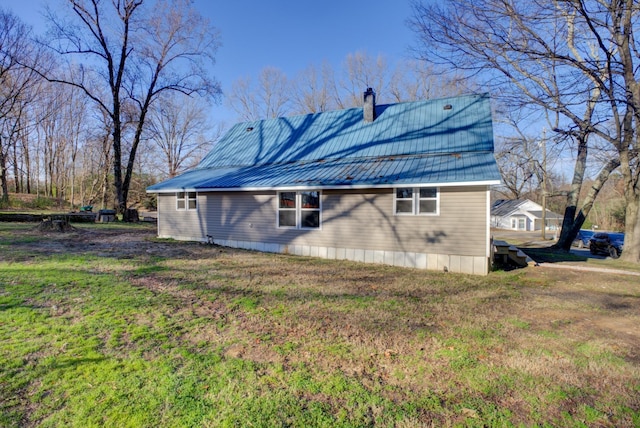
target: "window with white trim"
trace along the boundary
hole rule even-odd
[[[316,229],[320,228],[321,220],[321,191],[284,191],[278,193],[278,228],[284,228],[307,229]]]
[[[397,215],[439,215],[439,189],[436,187],[419,187],[417,188],[396,188],[394,194],[394,213]]]
[[[197,210],[197,192],[178,192],[176,195],[176,210]]]

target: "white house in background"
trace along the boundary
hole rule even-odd
[[[528,199],[518,199],[514,200],[498,200],[494,202],[491,208],[491,227],[495,228],[526,231],[536,231],[541,230],[543,209],[542,206]],[[546,209],[546,230],[552,230],[559,229],[562,222],[563,216]]]

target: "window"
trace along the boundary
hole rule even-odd
[[[176,210],[197,210],[197,192],[178,192],[176,195]]]
[[[432,187],[423,187],[421,188],[397,188],[394,195],[395,203],[395,215],[437,215],[439,211],[439,192],[438,188]]]
[[[418,214],[437,214],[438,210],[438,188],[420,188],[418,198],[419,196],[418,205]]]
[[[296,192],[280,192],[279,195],[279,202],[278,225],[280,227],[297,227],[296,213],[297,212],[296,205]]]
[[[397,188],[396,191],[396,214],[414,214],[413,201],[413,188]]]
[[[321,209],[320,205],[321,193],[318,191],[303,191],[299,192],[278,192],[278,227],[304,229],[315,229],[320,228],[321,219],[320,214]]]

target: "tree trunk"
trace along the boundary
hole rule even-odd
[[[625,238],[623,251],[621,257],[622,260],[634,263],[640,263],[640,198],[638,193],[634,193],[626,198],[625,227]]]
[[[13,160],[13,171],[15,186],[15,193],[22,193],[21,180],[18,156],[17,144],[13,144],[12,150]]]
[[[124,214],[126,207],[126,195],[123,190],[122,167],[122,137],[121,130],[122,124],[120,120],[120,112],[118,100],[114,98],[114,115],[112,116],[113,124],[113,130],[112,134],[113,138],[113,151],[114,157],[113,161],[114,179],[115,193],[117,205],[116,210],[118,214]]]
[[[612,159],[602,169],[586,195],[581,209],[578,211],[576,205],[568,205],[565,211],[561,233],[557,243],[553,247],[569,251],[573,242],[575,239],[586,218],[589,214],[598,194],[608,179],[612,171],[616,169],[620,164],[619,159]]]
[[[124,212],[123,217],[123,221],[126,222],[139,222],[139,214],[137,210],[138,209],[128,209]]]
[[[25,177],[26,193],[29,194],[31,193],[31,163],[29,147],[26,132],[25,132],[21,138],[23,151],[24,163],[25,173]]]
[[[141,107],[137,125],[130,151],[123,184],[121,188],[122,192],[122,204],[119,204],[122,210],[121,213],[125,214],[129,190],[135,165],[135,160],[139,143],[142,137],[145,121],[152,99],[152,95],[154,91],[158,76],[156,73],[151,82],[144,102]]]
[[[7,179],[6,162],[6,158],[4,154],[0,144],[0,183],[2,190],[2,196],[0,200],[2,205],[8,205],[9,201],[9,193]]]
[[[568,251],[580,228],[584,222],[585,216],[580,210],[578,219],[576,217],[577,207],[586,167],[588,149],[587,142],[587,136],[583,134],[580,137],[578,143],[578,150],[574,170],[573,180],[567,196],[566,206],[560,235],[555,247]]]
[[[108,173],[106,170],[103,174],[102,186],[101,209],[105,209],[107,207],[108,203]]]
[[[135,165],[134,161],[139,143],[142,130],[142,124],[140,124],[139,129],[136,133],[132,147],[129,154],[129,159],[125,173],[125,177],[121,187],[122,200],[121,204],[119,198],[119,209],[122,209],[121,213],[124,215],[127,209],[127,202],[129,190],[133,174],[133,170]],[[144,118],[139,119],[144,121]]]
[[[640,231],[639,223],[640,188],[638,182],[640,174],[637,158],[637,152],[640,135],[640,114],[637,110],[640,106],[640,87],[636,75],[637,65],[634,61],[637,57],[634,33],[635,22],[637,18],[637,13],[633,13],[636,1],[626,0],[615,5],[619,7],[618,14],[614,15],[617,19],[612,24],[618,47],[625,85],[626,107],[624,118],[621,124],[623,133],[617,147],[621,163],[621,171],[625,184],[625,199],[627,204],[625,215],[625,239],[622,257],[627,262],[640,263]]]
[[[74,210],[75,204],[75,197],[76,165],[77,147],[74,142],[74,146],[72,148],[71,164],[70,169],[70,182],[71,186],[70,195],[70,199],[71,209]],[[74,138],[78,138],[75,135]]]

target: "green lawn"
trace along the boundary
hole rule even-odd
[[[637,326],[640,291],[637,278],[611,278],[602,292],[596,280],[567,288],[567,280],[529,271],[497,272],[481,277],[250,252],[153,239],[153,232],[144,227],[88,226],[79,233],[39,235],[30,225],[0,224],[0,427],[44,426],[183,427],[261,427],[570,426],[640,426],[640,355],[636,336],[583,321],[597,319]]]

